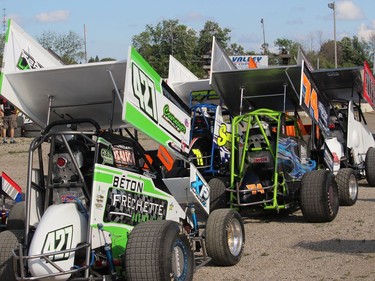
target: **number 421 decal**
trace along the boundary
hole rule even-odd
[[[42,253],[47,253],[51,252],[67,250],[71,249],[72,245],[73,231],[73,225],[71,225],[66,227],[49,232],[47,235],[43,246]],[[54,261],[65,260],[69,258],[69,252],[67,253],[63,253],[54,255],[50,258]]]
[[[157,122],[157,117],[156,92],[154,81],[143,72],[136,64],[132,63],[132,87],[134,96],[138,99],[140,109],[152,119]]]

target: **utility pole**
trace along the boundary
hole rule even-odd
[[[267,50],[267,46],[265,36],[265,29],[264,24],[264,20],[262,17],[261,21],[263,34],[263,42],[262,46],[263,50],[263,54],[266,54]]]
[[[328,4],[328,7],[333,10],[333,14],[334,28],[334,47],[335,63],[335,68],[337,68],[337,50],[336,33],[336,14],[335,5],[335,1],[332,1],[334,2]]]

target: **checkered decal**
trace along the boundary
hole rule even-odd
[[[141,218],[146,216],[150,219],[165,219],[167,210],[168,202],[164,200],[137,193],[127,192],[121,189],[110,188],[108,192],[108,197],[105,208],[103,222],[112,222],[130,225],[133,226],[140,222]],[[163,209],[158,213],[159,208]],[[122,199],[127,200],[123,202]],[[159,215],[160,212],[163,215]],[[119,197],[121,200],[118,200]]]

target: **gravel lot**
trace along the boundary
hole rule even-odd
[[[361,181],[358,200],[354,206],[348,207],[340,207],[338,215],[333,222],[313,224],[305,222],[300,211],[288,216],[261,216],[245,219],[246,239],[245,253],[241,261],[234,267],[217,267],[210,264],[198,270],[195,275],[194,280],[216,281],[223,280],[359,280],[375,280],[375,214],[375,188],[370,188],[365,181]],[[31,139],[25,138],[17,138],[17,144],[0,145],[0,171],[4,171],[24,188],[26,183],[28,149]],[[370,127],[374,132],[375,113],[367,114]]]

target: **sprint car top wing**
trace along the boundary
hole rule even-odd
[[[209,83],[209,79],[200,79],[197,77],[189,70],[176,59],[172,56],[170,56],[169,61],[169,66],[167,84],[172,88],[185,104],[190,104],[191,100],[191,92],[208,91],[213,90]]]
[[[189,152],[190,136],[190,127],[191,113],[189,108],[179,97],[161,78],[158,74],[141,56],[133,47],[129,48],[124,97],[124,101],[122,119],[123,121],[131,124],[165,147],[166,147],[183,156],[187,156]]]
[[[237,115],[245,113],[255,108],[267,108],[282,111],[294,111],[299,103],[299,98],[301,75],[301,66],[258,68],[239,70],[234,66],[230,59],[214,37],[212,51],[210,83],[212,87],[221,97],[228,109],[233,115]]]
[[[94,118],[102,128],[117,128],[126,126],[121,120],[122,106],[119,96],[114,93],[124,88],[126,63],[122,61],[71,65],[64,65],[29,36],[17,25],[13,21],[9,21],[3,60],[3,67],[1,75],[1,94],[36,123],[43,128],[53,121],[81,118]],[[78,129],[85,129],[88,124],[80,124]]]
[[[229,110],[234,115],[238,115],[246,113],[254,109],[265,108],[279,111],[288,112],[299,110],[304,110],[320,128],[325,136],[329,134],[329,101],[319,89],[315,80],[312,76],[307,63],[303,59],[299,65],[238,70],[232,65],[229,58],[219,44],[214,39],[213,44],[211,67],[211,75],[210,79],[211,85],[220,96]]]
[[[317,83],[319,88],[325,95],[329,100],[358,100],[362,97],[363,89],[363,84],[362,80],[363,74],[363,67],[340,68],[338,69],[333,69],[315,70],[311,72],[312,76]]]

